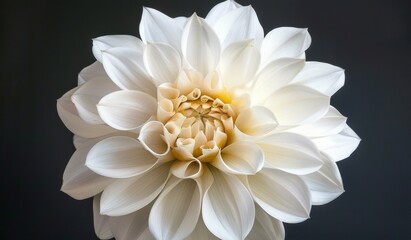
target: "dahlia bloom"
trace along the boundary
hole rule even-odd
[[[341,68],[324,63],[305,61],[305,51],[312,41],[307,29],[286,27],[276,28],[265,35],[252,6],[242,6],[233,1],[225,1],[213,7],[204,19],[198,16],[171,18],[154,9],[144,8],[139,30],[141,39],[131,36],[120,35],[102,36],[93,40],[93,53],[97,61],[80,72],[77,87],[66,93],[57,102],[58,115],[74,136],[75,151],[64,172],[62,191],[76,199],[94,198],[94,225],[97,236],[102,239],[238,239],[284,239],[285,234],[282,222],[297,223],[307,219],[312,205],[326,204],[339,196],[344,190],[336,162],[349,156],[359,144],[359,137],[346,125],[346,118],[330,105],[330,98],[344,83],[344,73]]]

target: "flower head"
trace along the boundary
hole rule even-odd
[[[344,84],[344,73],[342,69],[325,63],[305,61],[305,51],[312,41],[307,29],[284,27],[274,29],[265,35],[252,6],[242,6],[233,1],[225,1],[215,6],[204,19],[198,16],[171,18],[154,9],[144,8],[140,28],[141,40],[133,36],[117,35],[99,37],[93,40],[93,53],[97,61],[80,72],[78,85],[57,101],[58,112],[65,125],[75,134],[74,143],[77,149],[70,160],[64,173],[62,190],[78,200],[94,196],[95,231],[100,238],[133,239],[214,239],[284,239],[283,222],[294,223],[307,220],[312,205],[320,205],[332,201],[344,191],[336,162],[349,156],[359,144],[359,137],[346,125],[346,118],[330,105],[330,97]]]

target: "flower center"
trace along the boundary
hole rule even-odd
[[[159,108],[157,118],[164,123],[166,130],[164,136],[170,147],[175,158],[182,161],[189,161],[195,159],[205,162],[211,161],[226,144],[233,128],[233,119],[235,119],[236,115],[231,105],[225,103],[218,98],[214,98],[202,92],[199,88],[195,88],[187,94],[180,94],[180,91],[171,85],[166,85],[159,89]]]

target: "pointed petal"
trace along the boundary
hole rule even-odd
[[[105,189],[102,195],[101,202],[101,213],[106,215],[115,216],[120,216],[132,213],[144,207],[155,199],[163,189],[168,179],[169,175],[170,164],[163,164],[141,175],[130,178],[117,180]]]
[[[210,26],[214,26],[222,17],[233,10],[238,8],[242,6],[233,0],[227,0],[216,5],[210,10],[205,19]]]
[[[103,176],[115,178],[126,178],[138,175],[150,170],[156,163],[157,159],[148,152],[144,148],[137,140],[129,137],[117,136],[115,137],[107,138],[96,144],[90,151],[87,156],[86,165],[89,168],[93,171]]]
[[[170,150],[170,146],[168,142],[164,137],[165,128],[163,124],[161,122],[155,121],[150,121],[143,126],[140,132],[140,134],[138,138],[142,145],[152,154],[156,157],[158,158],[163,157],[168,154]]]
[[[278,124],[276,119],[273,113],[268,109],[264,107],[260,106],[255,106],[242,111],[241,111],[236,120],[235,125],[242,133],[253,136],[257,136],[266,134],[270,132],[276,128]]]
[[[285,236],[285,232],[284,227],[282,222],[270,216],[257,204],[255,204],[256,212],[256,217],[254,225],[249,235],[247,236],[246,240],[284,240]]]
[[[205,20],[199,17],[195,14],[192,15],[188,21],[183,32],[182,41],[182,51],[183,55],[187,61],[191,66],[205,75],[214,70],[215,70],[220,58],[220,43],[218,38],[216,34],[213,30],[205,21]]]
[[[324,156],[323,158],[324,164],[320,170],[315,172],[301,177],[306,183],[310,191],[313,205],[322,205],[330,202],[340,196],[344,191],[342,180],[338,167],[335,162]]]
[[[358,146],[361,140],[357,134],[346,124],[344,128],[339,134],[318,138],[312,140],[317,146],[320,151],[324,153],[328,156],[335,161],[343,160],[351,155]]]
[[[234,87],[239,86],[243,86],[253,79],[258,69],[260,61],[260,54],[259,50],[255,47],[252,40],[247,40],[245,41],[237,42],[230,45],[225,49],[222,55],[221,60],[219,65],[221,77],[224,81],[224,85],[228,90]]]
[[[127,215],[118,217],[110,217],[110,221],[111,229],[116,240],[128,240],[132,239],[143,240],[154,240],[150,233],[148,229],[148,218],[152,205],[153,204],[148,204],[147,206],[137,211]]]
[[[171,18],[164,14],[154,9],[145,7],[144,6],[141,21],[139,27],[141,39],[145,42],[165,43],[171,46],[179,52],[181,48],[181,41],[182,29],[180,25],[175,21]]]
[[[211,232],[220,239],[244,239],[248,234],[250,232],[254,222],[255,212],[254,203],[249,191],[241,182],[238,178],[224,173],[216,169],[212,169],[214,180],[214,182],[205,194],[203,201],[202,211],[204,223]]]
[[[106,35],[108,36],[103,36],[93,39],[93,45],[92,50],[95,58],[100,62],[102,62],[102,51],[104,51],[110,48],[117,47],[124,47],[131,48],[138,51],[142,52],[143,48],[143,44],[141,40],[136,37],[128,35]]]
[[[291,85],[278,90],[269,97],[267,99],[264,105],[276,114],[276,117],[280,125],[294,125],[316,121],[322,117],[328,112],[330,100],[329,97],[307,87],[295,85]]]
[[[98,238],[103,239],[110,239],[114,237],[110,229],[110,217],[103,215],[100,214],[100,202],[101,194],[97,195],[93,198],[93,219],[95,232]]]
[[[92,64],[88,66],[81,70],[78,76],[78,85],[81,85],[90,80],[96,78],[100,78],[104,77],[108,78],[108,76],[105,71],[103,65],[98,61],[97,61]]]
[[[182,16],[177,17],[173,18],[174,22],[182,29],[184,29],[186,22],[187,24],[187,19],[189,18]]]
[[[287,131],[295,133],[309,137],[322,137],[337,134],[342,131],[346,124],[347,118],[342,115],[333,107],[331,105],[328,112],[321,118],[314,122],[309,123],[300,125],[290,129],[285,130]]]
[[[197,223],[201,208],[201,196],[199,188],[194,180],[184,180],[176,178],[172,178],[156,201],[151,211],[149,219],[149,226],[152,233],[156,239],[183,239],[189,235],[194,229]],[[172,203],[173,207],[170,207],[170,203]]]
[[[332,96],[336,92],[344,85],[345,77],[344,70],[340,68],[326,63],[316,62],[307,62],[303,69],[302,69],[298,75],[294,78],[293,83],[296,83],[304,85],[314,89],[328,96]]]
[[[101,176],[95,173],[85,166],[86,159],[87,155],[92,147],[92,145],[89,145],[76,150],[70,159],[65,169],[63,176],[63,184],[61,190],[69,195],[74,198],[80,200],[88,198],[93,196],[99,193],[110,184],[113,180],[109,178]]]
[[[137,90],[145,92],[152,96],[156,96],[156,90],[155,86],[151,81],[150,77],[146,71],[143,58],[143,53],[134,49],[121,47],[111,48],[104,51],[102,55],[102,61],[104,68],[111,80],[115,83],[122,89],[133,90]]]
[[[57,111],[59,116],[66,127],[73,133],[82,137],[91,138],[102,136],[112,133],[116,132],[117,130],[106,125],[98,125],[90,124],[86,122],[81,118],[80,118],[78,113],[76,107],[71,100],[72,94],[79,88],[74,88],[65,94],[59,99],[57,101]]]
[[[309,218],[309,214],[311,207],[311,200],[310,193],[305,183],[300,177],[277,170],[271,169],[265,169],[252,176],[248,176],[248,183],[254,198],[254,201],[271,216],[281,221],[289,223],[295,223],[303,221]]]
[[[323,164],[320,153],[314,143],[304,136],[292,133],[279,133],[271,135],[259,140],[258,144],[264,152],[265,160],[267,165],[266,167],[278,169],[293,174],[302,175],[314,172],[320,169]]]
[[[186,238],[183,240],[220,240],[209,231],[204,223],[202,216],[200,216],[198,220],[197,224],[193,232]]]
[[[132,130],[138,128],[148,120],[152,116],[156,114],[157,104],[156,99],[146,93],[138,91],[126,90],[117,91],[107,95],[101,99],[97,106],[99,114],[103,121],[114,128],[121,130]]]
[[[258,145],[251,142],[243,142],[237,141],[225,147],[222,151],[212,163],[216,167],[221,170],[225,172],[241,175],[245,175],[254,174],[261,170],[264,165],[264,153]]]
[[[148,71],[153,78],[154,83],[158,86],[163,83],[170,82],[174,82],[177,78],[180,72],[182,67],[182,63],[181,58],[178,52],[173,48],[168,45],[159,43],[147,43],[146,48],[144,52],[144,59],[145,65]]]
[[[281,58],[299,58],[300,55],[304,53],[306,49],[310,46],[311,42],[311,37],[306,29],[297,28],[289,27],[279,27],[269,32],[264,39],[261,49],[262,55],[262,62],[263,66],[269,63],[274,60]]]
[[[213,27],[219,38],[222,44],[222,48],[225,49],[229,45],[234,42],[241,41],[249,39],[254,39],[256,47],[260,48],[262,42],[264,37],[264,32],[262,27],[259,21],[256,13],[250,5],[245,7],[240,7],[236,9],[229,12],[220,18],[217,22]]]
[[[265,100],[272,94],[279,89],[285,86],[292,81],[292,80],[301,70],[305,64],[304,60],[299,59],[287,58],[283,58],[272,62],[259,72],[256,78],[255,83],[253,87],[252,98],[253,102],[257,103],[261,103]]]
[[[71,98],[72,101],[76,107],[78,113],[81,118],[88,123],[93,124],[102,124],[104,123],[98,114],[96,105],[101,99],[101,98],[110,93],[120,89],[107,77],[104,78],[95,78],[88,81],[80,86],[78,90],[74,92]]]

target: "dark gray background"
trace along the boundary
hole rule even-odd
[[[330,63],[346,69],[346,85],[332,98],[332,104],[349,118],[348,123],[363,140],[355,153],[349,158],[339,163],[346,191],[341,197],[326,206],[312,207],[311,219],[299,224],[286,224],[286,239],[410,239],[409,232],[411,221],[410,135],[411,131],[410,70],[411,38],[410,7],[407,1],[393,0],[360,1],[356,0],[272,1],[257,0],[252,2],[266,33],[273,28],[281,26],[308,27],[314,41],[307,52],[307,59]],[[1,168],[2,200],[1,213],[3,224],[0,233],[1,239],[95,239],[92,220],[91,200],[77,201],[59,191],[64,168],[74,150],[70,133],[59,120],[56,111],[56,99],[76,85],[78,72],[94,61],[91,51],[91,38],[114,33],[137,35],[143,5],[155,8],[171,16],[188,15],[195,11],[202,17],[219,1],[182,0],[174,1],[115,1],[111,0],[57,1],[20,1],[1,2],[1,119],[2,123],[1,140]],[[240,1],[244,6],[252,1]]]

